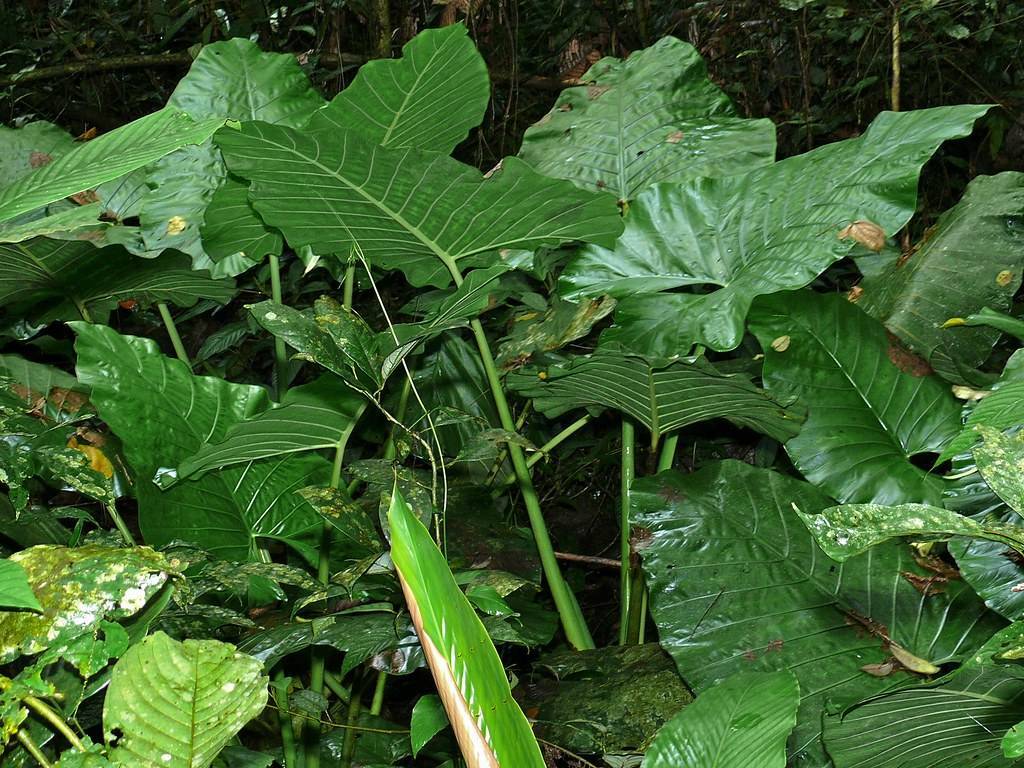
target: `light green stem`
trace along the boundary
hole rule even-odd
[[[111,503],[106,506],[107,511],[119,533],[125,542],[130,547],[134,547],[136,543],[125,522],[117,510],[115,505]]]
[[[527,458],[527,466],[531,468],[551,453],[557,447],[591,421],[590,415],[584,415],[558,433],[543,445],[534,453]],[[506,476],[492,492],[492,498],[500,495],[504,488],[516,483],[516,477],[513,473]]]
[[[666,438],[661,451],[656,471],[661,472],[672,468],[679,440],[679,433],[676,432]]]
[[[174,350],[177,357],[191,369],[192,365],[189,357],[185,349],[173,318],[166,303],[164,302],[158,302],[157,307],[162,319]]]
[[[578,650],[594,649],[595,645],[578,604],[563,577],[556,558],[524,452],[520,446],[510,443],[508,447],[509,453],[524,502],[547,581],[569,643]],[[473,319],[471,325],[502,427],[509,432],[515,432],[515,424],[483,326],[478,319]],[[457,286],[461,284],[462,276],[454,262],[445,261]]]
[[[354,262],[348,265],[345,272],[343,286],[343,305],[345,309],[350,310],[353,302],[355,279],[355,272],[356,266]]]
[[[395,415],[395,421],[399,423],[403,422],[407,409],[412,386],[412,382],[411,377],[407,376],[403,380]],[[397,450],[396,437],[398,428],[396,424],[392,424],[388,437],[384,446],[383,455],[384,460],[390,461],[394,460],[397,454]]]
[[[298,753],[296,747],[294,729],[287,693],[288,683],[282,670],[278,668],[274,673],[273,686],[281,737],[285,768],[298,768]]]
[[[67,740],[76,751],[85,752],[87,748],[61,716],[40,699],[30,695],[23,698],[23,703],[31,709]]]
[[[623,417],[621,424],[620,494],[620,615],[619,638],[620,645],[627,643],[631,598],[631,555],[629,515],[630,509],[630,491],[635,475],[635,428],[632,422]]]
[[[349,703],[347,718],[346,722],[347,726],[344,738],[342,755],[341,768],[351,768],[355,749],[355,738],[357,729],[353,727],[357,724],[362,707],[361,694],[354,682],[352,687],[352,691]]]
[[[277,400],[281,400],[287,390],[287,375],[288,369],[287,350],[283,339],[275,335],[274,342],[275,372]],[[281,282],[279,257],[270,253],[269,258],[272,300],[278,304],[283,304],[283,296]]]
[[[384,697],[384,693],[388,675],[384,670],[379,670],[370,709],[370,714],[377,716],[381,713]]]
[[[43,768],[52,768],[52,764],[35,742],[34,742],[26,731],[19,729],[17,732],[17,739],[33,759]]]

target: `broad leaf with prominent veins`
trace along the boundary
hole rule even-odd
[[[300,131],[255,121],[218,133],[216,139],[232,172],[251,181],[250,197],[263,220],[282,231],[292,247],[311,246],[315,252],[346,252],[356,244],[374,265],[401,269],[414,285],[447,285],[459,264],[477,256],[496,263],[500,249],[529,249],[576,240],[611,245],[622,228],[614,198],[582,191],[568,182],[543,177],[516,158],[506,158],[501,169],[486,179],[478,170],[445,156],[411,149],[386,149],[356,132],[339,130],[327,141]]]
[[[779,397],[800,397],[808,406],[808,416],[798,436],[786,443],[786,450],[802,475],[840,501],[892,504],[920,502],[939,505],[944,480],[913,463],[914,456],[939,452],[960,430],[960,410],[947,385],[931,374],[925,363],[888,339],[882,325],[842,297],[802,291],[761,298],[752,311],[750,326],[765,351],[763,375],[765,389]]]
[[[760,431],[784,442],[798,433],[803,414],[777,400],[742,376],[722,374],[705,361],[679,362],[660,368],[651,367],[642,357],[624,355],[611,350],[598,350],[593,356],[575,358],[564,368],[546,370],[542,379],[535,369],[509,374],[509,387],[532,400],[535,408],[553,417],[572,409],[598,406],[611,407],[637,420],[649,430],[655,443],[661,436],[690,424],[715,418],[725,418],[736,424]]]
[[[828,145],[740,176],[696,180],[681,184],[660,184],[643,191],[630,206],[625,218],[625,230],[613,249],[586,247],[569,263],[560,279],[560,292],[568,298],[608,294],[621,299],[615,313],[616,324],[601,338],[636,353],[665,358],[698,343],[716,350],[731,350],[740,343],[749,306],[756,296],[802,287],[852,250],[854,242],[838,236],[852,221],[870,221],[890,236],[903,227],[915,211],[917,178],[921,168],[943,141],[970,133],[975,120],[987,111],[987,106],[958,106],[899,113],[881,113],[862,136]],[[664,294],[660,292],[701,285],[706,292]]]
[[[503,665],[485,628],[463,592],[456,583],[444,556],[396,488],[388,514],[392,544],[391,555],[401,582],[412,619],[464,758],[470,768],[542,768],[545,764],[529,723],[512,695]]]
[[[633,53],[626,61],[610,57],[597,61],[581,79],[583,86],[565,89],[550,112],[525,133],[520,156],[543,174],[571,180],[587,190],[601,189],[626,202],[652,184],[744,173],[773,161],[775,150],[775,127],[768,119],[740,119],[726,94],[709,80],[704,61],[692,45],[667,36],[649,48]]]
[[[364,64],[351,84],[323,108],[314,113],[306,128],[326,142],[347,129],[357,130],[373,142],[390,147],[412,147],[449,154],[481,121],[490,95],[490,83],[486,64],[462,23],[422,31],[405,45],[401,59],[378,59]]]
[[[659,639],[698,696],[736,672],[791,670],[801,683],[800,718],[789,747],[793,765],[829,766],[818,742],[823,709],[842,706],[910,681],[897,664],[884,667],[895,645],[908,661],[939,665],[970,654],[1004,623],[987,610],[966,584],[958,580],[941,582],[914,561],[909,547],[890,542],[839,565],[823,555],[791,506],[794,502],[802,511],[816,513],[833,503],[827,496],[805,482],[735,461],[712,462],[695,473],[664,472],[635,482],[631,494],[631,519],[651,598],[651,613],[658,628]]]
[[[101,416],[121,440],[134,475],[140,526],[146,542],[157,546],[182,537],[200,544],[219,558],[243,561],[251,558],[261,538],[281,540],[315,561],[316,554],[310,543],[321,528],[320,517],[296,491],[311,485],[327,485],[331,464],[319,455],[282,456],[234,465],[193,480],[180,482],[164,492],[153,482],[154,476],[177,466],[197,453],[204,443],[224,440],[232,427],[265,411],[271,403],[261,387],[234,384],[218,378],[194,376],[183,362],[163,356],[152,340],[120,335],[111,328],[78,322],[71,324],[77,335],[77,371],[80,381],[93,388],[91,398]]]

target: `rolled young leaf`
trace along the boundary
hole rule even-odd
[[[545,763],[527,720],[512,696],[504,668],[482,623],[455,581],[443,555],[433,542],[427,530],[406,504],[399,490],[395,487],[389,512],[393,561],[396,567],[410,612],[438,689],[464,757],[470,768],[543,768]]]
[[[796,723],[800,697],[797,679],[790,671],[740,673],[729,678],[701,694],[677,716],[662,727],[645,755],[643,768],[782,768],[786,765],[786,742]]]

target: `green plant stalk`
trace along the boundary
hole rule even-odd
[[[185,363],[191,371],[192,364],[183,344],[175,323],[166,302],[158,302],[157,307],[171,342],[173,348],[178,359]]]
[[[630,507],[630,491],[635,475],[635,427],[630,420],[623,418],[621,422],[620,496],[620,612],[619,641],[623,646],[628,640],[628,626],[631,610],[632,581],[631,562],[630,527],[629,519]]]
[[[572,646],[578,650],[588,650],[596,647],[578,604],[563,577],[555,555],[539,500],[522,447],[509,443],[508,450],[528,515],[546,579],[561,620],[566,637]],[[488,380],[502,428],[510,432],[515,432],[515,424],[485,332],[479,319],[473,319],[470,324]],[[463,278],[458,266],[446,256],[440,256],[456,285],[461,285]]]
[[[558,433],[527,458],[527,466],[531,468],[541,461],[557,447],[591,421],[591,415],[584,415]],[[516,477],[513,472],[504,477],[498,486],[492,490],[492,497],[496,497],[507,487],[516,483]]]
[[[400,423],[404,420],[408,405],[412,384],[411,378],[407,377],[403,380],[395,415],[395,421]],[[389,461],[393,460],[397,454],[397,448],[396,435],[397,425],[392,424],[383,451],[383,458]]]
[[[661,472],[672,468],[679,440],[679,433],[677,432],[665,438],[659,457],[657,468],[657,472]]]
[[[350,310],[353,302],[355,279],[355,272],[356,266],[354,262],[346,267],[343,284],[343,304],[344,308]]]
[[[76,751],[85,752],[87,748],[61,716],[44,702],[34,696],[29,695],[22,699],[23,703],[31,709],[44,720],[56,731],[65,738]]]
[[[646,611],[645,586],[643,578],[643,573],[641,568],[632,569],[630,589],[631,598],[627,620],[626,644],[639,644],[643,631],[644,619]]]
[[[350,693],[336,676],[329,672],[325,672],[325,682],[330,691],[341,701],[347,703],[350,699]]]
[[[373,696],[369,713],[376,716],[381,714],[382,709],[386,684],[388,675],[384,670],[379,670],[377,677]]]
[[[294,728],[288,705],[287,684],[283,670],[279,668],[274,673],[272,684],[274,691],[281,737],[285,768],[298,768],[299,763],[295,740]]]
[[[275,370],[277,400],[282,399],[287,389],[287,371],[288,367],[287,350],[283,340],[275,335],[274,344]],[[270,253],[269,259],[271,286],[271,296],[273,301],[278,304],[283,304],[283,296],[281,282],[279,257]]]
[[[357,730],[355,726],[362,708],[361,691],[353,683],[346,721],[346,728],[343,746],[341,768],[351,768],[355,749],[355,738]]]
[[[43,768],[52,768],[52,765],[40,748],[23,729],[18,729],[16,736],[19,742],[34,760]]]
[[[136,543],[127,526],[117,510],[115,504],[108,504],[106,507],[107,511],[120,535],[121,535],[127,546],[134,547]]]

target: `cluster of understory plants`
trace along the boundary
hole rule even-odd
[[[289,55],[265,53],[243,38],[204,46],[164,109],[97,138],[73,138],[49,123],[30,122],[0,131],[0,304],[4,308],[0,387],[3,547],[0,578],[0,714],[4,766],[443,766],[642,765],[646,768],[1013,765],[1024,753],[1023,529],[1024,379],[1012,302],[1024,270],[1024,174],[979,177],[912,249],[895,244],[916,210],[918,173],[944,142],[968,136],[987,104],[881,113],[862,135],[776,162],[772,123],[738,116],[691,46],[669,37],[623,60],[602,59],[527,133],[520,152],[485,174],[449,157],[488,108],[488,70],[461,25],[421,32],[396,59],[367,63],[347,89],[326,103]],[[569,470],[578,453],[609,453],[583,485],[617,466],[615,557],[555,550],[546,464]],[[619,569],[615,608],[602,612],[579,598],[607,564]]]

